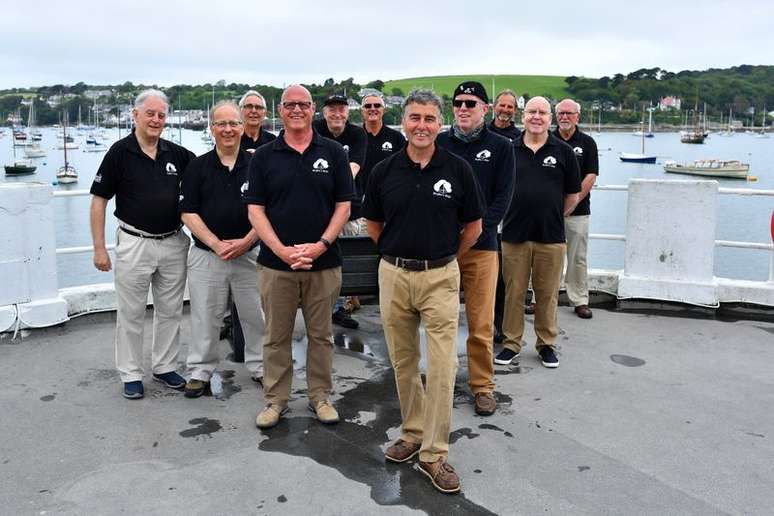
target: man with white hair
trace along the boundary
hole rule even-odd
[[[101,271],[110,271],[112,264],[105,245],[105,213],[108,200],[116,196],[115,216],[118,220],[115,254],[116,259],[114,276],[117,304],[115,345],[117,368],[124,386],[123,396],[128,399],[138,399],[144,396],[142,359],[144,322],[149,287],[152,289],[154,312],[151,360],[153,379],[173,389],[182,389],[186,382],[176,371],[186,275],[186,262],[190,240],[181,228],[178,206],[182,174],[195,155],[179,145],[161,138],[168,111],[168,100],[163,92],[151,89],[141,92],[136,99],[132,113],[136,128],[126,137],[113,144],[103,159],[91,187],[90,223],[94,248],[93,264]]]
[[[241,137],[240,147],[247,152],[253,153],[258,147],[275,139],[277,137],[268,131],[263,129],[262,125],[266,117],[267,107],[264,97],[258,92],[254,90],[248,90],[241,98],[239,102],[239,106],[244,124],[244,131]]]

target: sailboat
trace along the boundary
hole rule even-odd
[[[16,159],[16,147],[12,138],[11,143],[14,159],[12,164],[4,166],[6,176],[10,176],[25,175],[34,173],[37,167],[33,165],[31,159]]]
[[[35,130],[34,100],[34,98],[30,104],[28,120],[28,127],[33,143],[25,147],[24,153],[27,158],[36,158],[45,157],[46,153],[37,142],[42,139],[42,135],[39,130]]]
[[[645,154],[645,143],[644,120],[644,112],[643,114],[643,119],[640,125],[641,149],[641,153],[620,153],[619,158],[622,162],[638,163],[655,164],[658,156]]]
[[[633,135],[638,136],[643,136],[647,138],[653,138],[654,134],[652,131],[653,124],[652,123],[652,107],[648,107],[649,116],[648,127],[648,131],[644,133],[642,130],[637,131],[633,132]]]
[[[62,141],[58,144],[57,148],[60,150],[66,150],[64,149],[74,150],[79,148],[78,142],[75,142],[72,136],[68,134],[66,130],[63,130],[62,134],[58,136]],[[66,110],[63,114],[62,123],[62,127],[66,129],[67,121],[70,119]],[[79,108],[79,121],[80,119],[80,106]]]
[[[64,154],[64,166],[59,169],[56,175],[57,181],[61,184],[70,184],[78,181],[78,175],[76,169],[69,164],[67,156],[67,144],[65,144],[63,148]],[[64,140],[66,143],[67,137],[67,120],[68,122],[67,112],[65,112],[63,116],[63,130]]]
[[[757,135],[756,133],[756,138],[769,138],[769,136],[767,132],[766,131],[766,121],[767,109],[765,105],[764,106],[763,112],[762,115],[761,130]]]
[[[733,136],[734,131],[733,130],[733,115],[732,108],[729,108],[729,113],[727,130],[724,132],[720,133],[721,136],[728,137]]]
[[[686,121],[685,130],[681,131],[680,136],[680,140],[682,143],[693,144],[703,144],[706,137],[706,132],[700,127],[696,118],[696,114],[698,111],[698,106],[696,104],[693,115],[693,127],[689,130],[687,124],[688,120],[688,116],[686,112]]]

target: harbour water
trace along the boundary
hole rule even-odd
[[[681,144],[677,133],[658,133],[646,142],[646,152],[658,154],[657,165],[622,163],[618,158],[619,152],[640,152],[640,139],[628,133],[604,132],[591,132],[599,146],[600,172],[597,185],[624,185],[634,178],[669,179],[697,179],[696,177],[668,174],[663,171],[663,162],[667,160],[686,161],[705,158],[736,159],[751,164],[750,173],[757,181],[719,179],[720,187],[774,189],[774,138],[759,138],[751,134],[736,134],[728,138],[713,133],[703,145]],[[770,219],[774,204],[774,197],[719,195],[716,239],[766,243],[770,242]],[[87,196],[54,198],[56,242],[58,248],[91,245],[88,215],[89,201]],[[767,251],[745,249],[717,248],[715,252],[715,274],[726,278],[761,280],[768,279],[770,255]],[[624,234],[626,225],[626,193],[615,191],[592,191],[591,233]],[[112,273],[103,273],[93,269],[90,253],[58,255],[59,285],[64,287],[112,281]],[[42,128],[43,138],[40,144],[47,153],[47,157],[32,159],[38,168],[33,175],[14,177],[0,176],[0,182],[20,181],[55,182],[56,172],[63,164],[63,151],[57,148],[57,135],[62,129]],[[80,148],[68,151],[68,160],[79,172],[79,182],[68,185],[54,184],[55,190],[88,190],[105,152],[86,152],[86,133],[71,132]],[[619,241],[592,240],[589,245],[589,264],[591,268],[623,269],[624,243]],[[198,155],[208,151],[199,131],[182,130],[182,144]],[[12,160],[11,133],[7,128],[0,140],[0,160],[4,165]],[[109,215],[107,223],[107,242],[114,243],[115,219]],[[118,138],[118,129],[109,129],[102,141],[108,146]],[[702,220],[686,220],[679,223],[701,225]],[[16,147],[17,157],[23,157],[24,148]],[[653,225],[676,221],[652,220]],[[112,201],[107,210],[112,213]]]

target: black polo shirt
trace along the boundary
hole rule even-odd
[[[262,127],[260,130],[258,139],[254,140],[249,136],[245,133],[242,134],[240,142],[240,148],[244,150],[251,149],[253,150],[259,147],[276,139],[276,135],[271,133]]]
[[[383,124],[380,130],[375,136],[366,130],[367,144],[365,163],[355,178],[355,184],[358,197],[358,201],[362,202],[362,198],[365,192],[369,177],[374,166],[381,161],[404,148],[406,141],[404,137],[399,131],[392,129]],[[360,207],[358,204],[358,212],[360,212]]]
[[[364,197],[363,216],[369,220],[385,223],[378,243],[379,252],[390,256],[413,259],[434,260],[455,254],[458,249],[462,225],[480,219],[484,212],[484,203],[470,165],[462,159],[436,145],[436,150],[427,166],[422,170],[418,164],[411,161],[404,149],[379,163],[374,168]]]
[[[363,128],[347,122],[343,131],[337,138],[331,133],[324,119],[318,119],[313,124],[313,129],[323,136],[339,143],[343,146],[347,154],[349,162],[359,165],[361,172],[366,163],[366,159],[367,137]],[[360,218],[361,204],[360,196],[358,195],[353,199],[351,209],[350,220],[354,220]]]
[[[512,243],[531,241],[542,243],[565,243],[564,220],[563,212],[565,195],[580,192],[580,176],[578,164],[571,147],[549,133],[547,142],[535,153],[523,143],[524,135],[514,142],[516,182],[512,201],[504,221],[501,240]]]
[[[514,155],[513,146],[509,140],[483,127],[479,136],[474,142],[464,142],[455,136],[452,129],[439,134],[436,143],[442,147],[465,159],[473,168],[475,177],[482,191],[485,203],[485,211],[482,222],[483,231],[473,248],[479,250],[490,250],[494,251],[498,250],[497,228],[505,215],[512,198],[514,181]]]
[[[554,135],[559,139],[572,147],[580,168],[581,182],[589,174],[599,174],[598,150],[595,140],[589,135],[583,132],[576,126],[575,130],[567,141],[562,138],[558,128],[554,131]],[[582,199],[571,215],[590,215],[590,193],[583,199]]]
[[[141,150],[133,130],[132,133],[113,144],[104,157],[91,186],[90,193],[106,199],[116,196],[116,206],[114,214],[118,219],[147,233],[158,234],[166,233],[176,230],[181,224],[178,209],[180,186],[184,171],[195,155],[183,147],[162,138],[158,143],[156,159],[151,158]]]
[[[179,208],[181,213],[197,213],[209,230],[222,240],[243,238],[252,228],[248,218],[246,205],[242,203],[242,186],[247,182],[247,171],[251,156],[245,150],[240,150],[235,164],[231,172],[220,160],[215,149],[214,149],[192,160],[185,172],[182,184],[182,191]],[[195,246],[205,250],[211,250],[206,244],[193,235]]]
[[[331,219],[337,202],[351,201],[354,195],[354,186],[346,154],[340,144],[314,133],[310,145],[301,154],[286,144],[283,131],[277,139],[257,149],[250,161],[248,175],[248,184],[243,199],[245,203],[265,206],[266,214],[278,238],[286,246],[319,241]],[[313,262],[312,271],[341,266],[341,254],[338,244],[334,243],[327,251]],[[257,262],[272,269],[291,271],[290,267],[272,252],[268,246],[262,244]]]
[[[500,128],[495,125],[494,120],[493,120],[488,124],[488,128],[492,131],[498,134],[507,138],[512,142],[516,141],[523,131],[519,130],[512,121],[507,128]]]

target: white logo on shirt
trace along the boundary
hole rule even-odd
[[[579,147],[574,147],[573,150],[576,156],[582,156],[583,154],[583,148],[578,146]]]
[[[102,179],[101,173],[100,175],[98,172],[94,178],[94,182],[97,183],[101,183]]]
[[[249,188],[249,181],[245,181],[247,182],[243,183],[240,189],[241,193],[244,194]]]
[[[348,153],[350,148],[349,145],[343,145],[343,149]]]
[[[322,158],[319,158],[314,162],[313,167],[313,172],[326,173],[328,173],[329,164],[326,160]]]
[[[384,142],[381,148],[382,148],[383,151],[387,151],[388,152],[392,151],[393,147],[391,143],[389,142]]]
[[[433,187],[434,193],[433,195],[447,198],[451,198],[452,188],[452,184],[443,178],[435,183]]]
[[[485,149],[476,154],[476,161],[482,161],[487,162],[489,161],[491,156],[491,152],[487,149]]]
[[[555,168],[557,162],[556,158],[552,156],[547,156],[543,161],[543,165],[544,167],[548,167]]]
[[[167,175],[178,175],[177,170],[174,164],[169,162],[166,165],[166,171]]]
[[[184,199],[184,195],[180,194],[182,195],[179,195],[179,202],[182,202]]]

